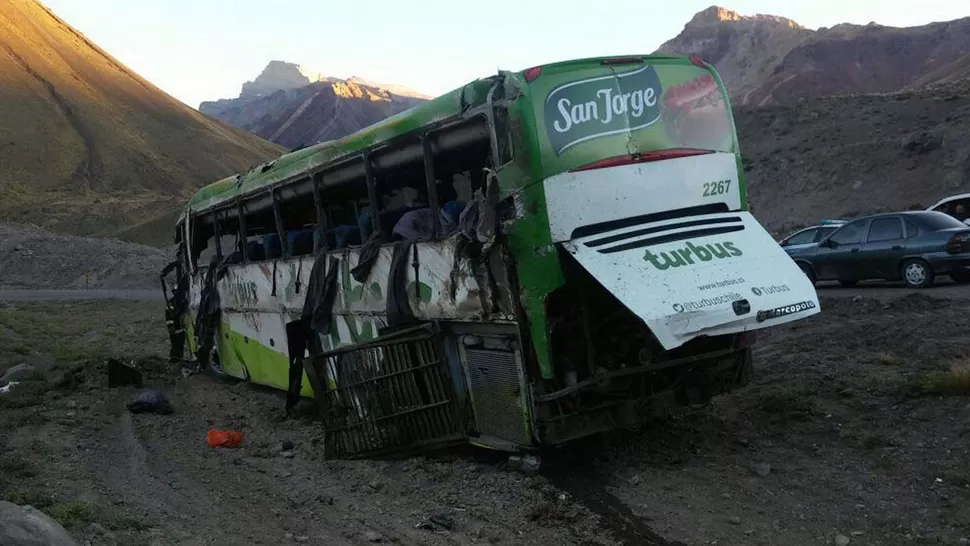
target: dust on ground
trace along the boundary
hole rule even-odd
[[[284,420],[281,393],[197,375],[186,378],[162,359],[168,344],[157,305],[127,302],[0,304],[0,370],[22,361],[33,362],[40,372],[0,399],[0,498],[36,505],[60,521],[77,537],[95,544],[368,544],[377,541],[404,544],[834,544],[837,537],[855,545],[962,544],[970,537],[970,363],[964,299],[941,298],[936,290],[901,291],[893,298],[823,297],[823,312],[814,318],[762,334],[756,360],[757,376],[750,386],[635,433],[614,433],[544,454],[541,475],[527,476],[504,466],[501,458],[467,450],[388,461],[325,461],[320,455],[321,429],[311,420]],[[173,415],[132,415],[123,407],[135,388],[107,389],[104,358],[120,355],[136,360],[145,371],[148,385],[161,387],[176,408]],[[241,429],[247,435],[243,446],[235,450],[207,449],[203,438],[210,427]],[[431,516],[445,516],[453,528],[419,525]],[[292,459],[280,449],[285,440],[295,444]]]
[[[53,234],[35,226],[0,223],[0,288],[31,289],[153,289],[159,287],[158,273],[175,255],[173,248],[161,249],[117,240]]]

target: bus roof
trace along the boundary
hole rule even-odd
[[[294,178],[303,173],[318,169],[341,159],[351,157],[377,145],[425,127],[460,118],[464,112],[485,105],[494,78],[476,80],[454,90],[339,139],[328,141],[287,153],[275,159],[259,165],[246,172],[230,176],[203,187],[191,198],[186,206],[186,212],[197,212],[217,207],[230,201],[241,194],[248,195]],[[541,65],[541,68],[563,67],[593,62],[636,59],[642,61],[683,64],[697,61],[691,58],[679,56],[628,55],[579,59]],[[538,67],[510,74],[524,84],[524,74]]]

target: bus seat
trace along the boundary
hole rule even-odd
[[[360,213],[357,219],[357,225],[361,239],[365,240],[372,234],[373,226],[372,217],[370,211],[365,211]]]
[[[263,244],[258,240],[256,241],[248,241],[246,245],[247,257],[248,261],[260,261],[265,259],[265,254]]]
[[[386,240],[391,240],[394,238],[393,229],[403,216],[410,211],[429,208],[426,206],[419,206],[417,207],[402,207],[402,208],[389,211],[382,211],[380,214],[381,230]]]
[[[340,249],[349,246],[361,245],[361,241],[359,227],[352,225],[340,225],[330,230],[334,238],[334,244],[332,248]]]
[[[279,258],[282,254],[282,246],[278,234],[272,233],[274,234],[267,234],[263,236],[263,243],[266,259],[274,259]]]
[[[298,256],[312,254],[314,246],[313,246],[316,230],[314,229],[305,229],[303,230],[291,231],[287,232],[287,242],[291,255]]]
[[[456,224],[457,224],[461,213],[467,204],[463,201],[457,200],[453,200],[442,205],[441,210],[451,217]]]

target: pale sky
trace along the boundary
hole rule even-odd
[[[194,108],[203,100],[237,97],[242,83],[254,79],[271,59],[301,63],[330,76],[357,77],[403,85],[434,97],[474,79],[491,75],[498,69],[519,70],[540,64],[581,57],[652,52],[663,42],[677,35],[693,14],[711,5],[713,0],[648,1],[644,0],[425,0],[419,3],[396,0],[363,0],[340,2],[327,0],[42,0],[50,9],[139,74]],[[843,22],[909,26],[970,16],[968,0],[735,0],[718,4],[747,16],[758,13],[786,16],[811,29]]]

